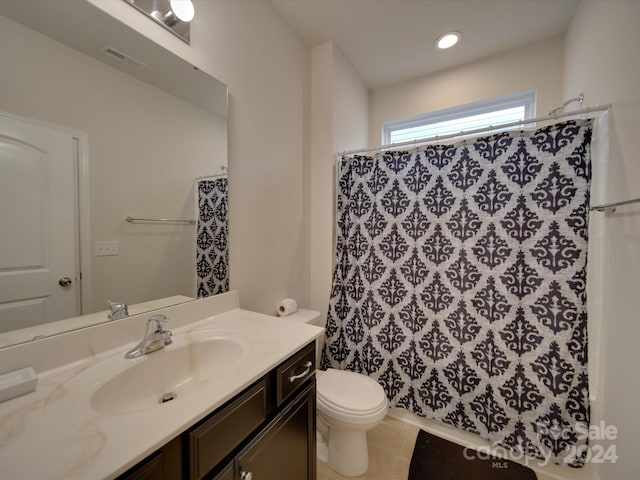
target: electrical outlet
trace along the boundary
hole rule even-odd
[[[119,241],[96,241],[95,243],[94,256],[110,256],[119,255]]]

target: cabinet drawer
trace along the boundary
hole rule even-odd
[[[316,364],[315,341],[302,350],[292,358],[281,365],[277,369],[277,404],[278,406],[291,395],[309,378],[315,374]]]
[[[267,418],[267,382],[264,378],[256,385],[204,423],[189,433],[190,455],[190,479],[195,480],[200,479],[223,460],[236,447],[246,438]]]

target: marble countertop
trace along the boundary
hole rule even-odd
[[[0,403],[0,477],[15,480],[54,479],[80,480],[113,479],[213,411],[300,348],[313,340],[324,331],[320,328],[236,308],[174,329],[174,337],[209,329],[232,331],[243,344],[243,357],[224,374],[171,402],[129,413],[115,414],[100,413],[92,409],[88,400],[97,387],[97,380],[92,380],[92,371],[106,359],[122,355],[136,343],[132,343],[39,374],[39,383],[35,392]]]

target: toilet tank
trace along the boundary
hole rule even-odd
[[[317,326],[325,328],[325,322],[323,321],[319,312],[313,310],[303,309],[298,309],[297,311],[283,318],[293,321]],[[316,339],[316,368],[318,369],[320,366],[321,353],[324,346],[325,335],[323,334]]]
[[[324,325],[322,325],[321,316],[319,312],[313,310],[303,309],[298,309],[293,313],[282,318],[294,321],[323,327],[324,329]]]

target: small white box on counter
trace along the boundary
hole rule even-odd
[[[0,402],[3,402],[12,398],[29,393],[35,390],[37,385],[37,377],[32,367],[28,367],[22,369],[10,372],[0,375]]]

